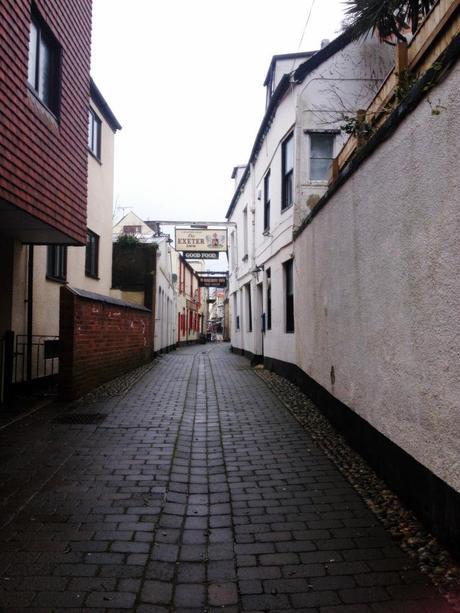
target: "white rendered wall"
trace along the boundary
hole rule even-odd
[[[460,251],[458,247],[459,225],[460,176],[458,172],[460,120],[460,69],[458,65],[445,81],[429,94],[443,107],[439,115],[433,115],[425,99],[403,122],[389,140],[385,141],[329,201],[295,242],[296,267],[303,272],[298,276],[295,295],[296,325],[303,333],[297,337],[297,363],[305,372],[421,463],[456,489],[460,491],[460,362],[459,357],[460,313]],[[335,370],[335,384],[331,379],[331,367]]]
[[[296,356],[295,336],[299,332],[287,333],[285,329],[285,308],[283,263],[293,256],[292,234],[294,226],[309,210],[309,196],[321,196],[326,190],[327,182],[309,182],[309,137],[304,131],[308,129],[326,130],[339,127],[343,122],[343,115],[368,104],[393,62],[393,49],[374,40],[350,45],[312,71],[302,83],[288,91],[279,105],[254,164],[250,166],[250,174],[229,220],[237,224],[234,243],[230,239],[230,275],[229,292],[231,297],[237,291],[240,319],[240,324],[245,317],[244,298],[240,289],[250,281],[253,289],[253,331],[249,332],[244,321],[236,331],[234,312],[231,321],[232,346],[260,355],[263,346],[263,355],[288,362],[295,362]],[[282,143],[292,131],[294,135],[294,205],[281,211],[282,189]],[[259,314],[256,310],[256,284],[263,280],[266,268],[271,268],[272,304],[272,326],[261,339]],[[271,200],[269,233],[264,235],[264,178],[270,169],[270,184]],[[244,259],[244,209],[248,213],[248,258]],[[294,261],[294,291],[300,271]],[[266,285],[264,281],[263,296],[263,308],[266,313]],[[278,61],[277,69],[284,65],[287,71],[291,69],[292,59],[290,65]],[[339,135],[335,148],[337,152],[344,137]],[[234,311],[234,299],[230,297],[230,305]]]
[[[172,279],[172,275],[175,271],[175,263],[172,261],[176,254],[165,236],[155,240],[158,246],[157,254],[156,279],[155,323],[154,342],[154,351],[158,351],[169,348],[176,343],[177,313],[177,284],[173,284]]]

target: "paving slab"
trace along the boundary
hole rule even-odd
[[[430,611],[434,613],[451,610],[434,587],[400,548],[327,456],[243,358],[231,353],[227,344],[186,347],[159,358],[124,394],[108,394],[72,407],[50,407],[0,431],[0,513],[0,608],[1,612],[70,610],[159,612],[182,611],[309,611],[326,612]],[[73,413],[72,424],[60,418]]]

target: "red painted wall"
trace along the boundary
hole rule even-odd
[[[57,122],[29,89],[27,81],[31,0],[1,0],[0,8],[0,198],[16,206],[66,234],[74,241],[85,243],[86,234],[87,162],[87,141],[90,71],[91,23],[92,0],[36,0],[35,4],[40,14],[62,47],[61,60],[61,90],[60,115]]]
[[[100,300],[83,298],[67,287],[62,287],[60,295],[60,394],[63,399],[72,400],[80,397],[92,389],[151,360],[153,341],[152,312],[141,307],[121,305],[115,302],[104,302],[112,299],[100,295]]]

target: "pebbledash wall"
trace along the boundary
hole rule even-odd
[[[153,328],[151,311],[141,306],[136,306],[117,299],[85,291],[62,287],[60,298],[60,397],[66,400],[74,400],[100,385],[130,370],[149,362],[152,357]]]
[[[33,3],[27,0],[0,3],[0,51],[2,59],[2,86],[0,90],[0,133],[2,137],[2,150],[0,156],[0,211],[4,206],[5,218],[3,223],[22,223],[28,229],[30,242],[84,244],[86,239],[87,138],[91,33],[91,0],[37,0]],[[60,94],[58,118],[50,112],[27,85],[31,5],[33,4],[61,47],[60,70]],[[18,217],[21,210],[27,217]],[[14,216],[10,221],[6,213]]]
[[[413,505],[450,545],[460,553],[460,370],[459,349],[460,327],[460,250],[458,246],[459,224],[460,176],[458,172],[460,120],[460,69],[458,62],[441,84],[422,97],[415,109],[370,154],[332,195],[324,197],[315,216],[308,221],[294,243],[295,268],[296,370],[280,363],[273,366],[289,370],[321,404],[333,421],[349,434],[356,445],[409,503]],[[432,114],[433,100],[438,104],[439,114]]]

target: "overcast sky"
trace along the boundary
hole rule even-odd
[[[115,180],[115,206],[129,206],[144,219],[176,219],[223,220],[232,195],[233,185],[230,175],[234,166],[247,162],[254,139],[264,114],[265,94],[263,83],[272,55],[277,54],[318,49],[322,39],[335,37],[340,29],[343,9],[341,0],[315,0],[303,42],[299,44],[313,0],[233,0],[225,2],[221,0],[93,0],[92,76],[123,127],[116,137]]]

